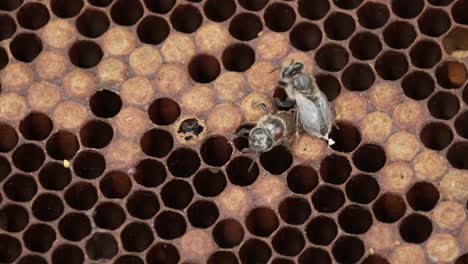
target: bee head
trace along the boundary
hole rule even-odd
[[[283,68],[281,72],[281,78],[285,79],[286,78],[294,78],[300,74],[303,73],[304,69],[304,65],[301,63],[292,61],[289,65]]]
[[[268,135],[267,131],[262,128],[255,128],[250,132],[249,139],[249,147],[252,151],[257,152],[263,152],[268,150],[271,149],[273,145],[273,141],[269,135]]]

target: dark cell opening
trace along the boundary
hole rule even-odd
[[[441,59],[442,55],[442,51],[437,43],[429,40],[425,40],[417,42],[411,49],[410,54],[411,62],[415,67],[427,69],[427,68],[431,68],[437,64]]]
[[[428,102],[428,110],[432,116],[439,119],[448,120],[454,117],[458,112],[460,108],[460,104],[457,96],[452,93],[447,92],[439,91],[430,98]]]
[[[260,153],[260,162],[263,168],[273,175],[279,175],[283,173],[290,168],[291,164],[292,166],[293,159],[292,155],[288,149],[288,148],[282,145],[279,145],[266,152]]]
[[[290,42],[293,47],[299,50],[304,51],[308,51],[313,50],[318,47],[321,41],[322,37],[322,33],[318,26],[309,22],[300,22],[294,26],[289,35]]]
[[[468,111],[464,111],[466,112],[461,113],[456,119],[454,123],[455,128],[458,134],[462,137],[466,139],[468,139]],[[1,180],[1,175],[0,178]]]
[[[337,78],[332,75],[325,74],[322,74],[315,76],[316,81],[319,88],[326,96],[327,98],[330,102],[332,101],[340,94],[341,90],[341,86]]]
[[[147,131],[142,137],[140,141],[140,145],[142,150],[146,155],[154,157],[161,158],[165,157],[172,149],[174,144],[172,136],[169,132],[163,129],[154,128],[154,129]]]
[[[169,125],[175,122],[180,115],[181,111],[178,103],[173,100],[169,98],[159,98],[152,103],[148,109],[148,114],[150,119],[154,124],[159,125]]]
[[[385,258],[379,255],[369,255],[363,260],[362,264],[391,264]]]
[[[259,11],[265,7],[268,4],[269,0],[238,0],[239,4],[244,8],[251,11]]]
[[[468,143],[466,142],[457,142],[452,145],[448,150],[447,154],[447,158],[450,164],[455,168],[460,169],[464,169],[464,170],[468,169]]]
[[[281,202],[278,208],[278,213],[279,211],[280,216],[286,223],[294,225],[299,225],[304,223],[310,216],[312,211],[310,206],[308,202],[304,199],[299,197],[288,197]]]
[[[331,258],[329,254],[326,250],[319,248],[313,247],[309,247],[300,255],[299,260],[299,264],[315,263],[318,264],[331,264],[332,262]]]
[[[139,184],[145,187],[149,188],[153,188],[158,186],[164,182],[167,177],[167,173],[164,164],[159,161],[152,159],[144,159],[137,164],[135,168],[135,172],[133,175],[134,180]]]
[[[146,262],[149,264],[158,264],[162,263],[171,264],[175,264],[179,263],[180,257],[179,253],[177,249],[174,245],[166,243],[160,242],[150,248],[146,256]],[[128,263],[131,264],[133,263]]]
[[[357,263],[361,258],[365,252],[364,244],[361,239],[353,236],[340,236],[334,243],[332,249],[332,253],[336,261],[340,263]]]
[[[405,49],[409,47],[414,41],[416,37],[416,32],[414,28],[410,23],[403,21],[395,21],[386,26],[383,32],[383,37],[386,44],[392,48],[397,49]]]
[[[6,50],[2,47],[0,47],[0,70],[2,70],[9,62],[8,54],[7,54]],[[0,93],[1,91],[1,85],[0,87]],[[0,21],[1,24],[2,22],[3,21]],[[1,17],[0,19],[1,20]],[[1,31],[0,33],[1,34]],[[1,39],[1,36],[0,37]]]
[[[64,18],[69,18],[77,16],[80,12],[84,5],[84,4],[83,0],[51,0],[50,5],[51,8],[53,12],[57,17]]]
[[[287,181],[289,189],[294,192],[300,194],[306,194],[311,192],[318,184],[318,176],[316,171],[311,167],[304,165],[297,165],[290,170],[287,176]]]
[[[129,197],[126,204],[127,212],[132,216],[143,220],[152,218],[159,210],[160,208],[159,202],[157,196],[153,192],[149,191],[140,190],[132,193]]]
[[[155,219],[154,224],[154,228],[159,237],[167,240],[171,240],[182,236],[186,232],[187,226],[186,222],[184,218],[181,214],[171,211],[162,211]]]
[[[415,71],[410,73],[404,77],[401,84],[404,94],[408,97],[415,100],[423,100],[430,96],[433,92],[435,83],[431,76],[427,73],[422,71]]]
[[[344,40],[348,38],[355,30],[355,24],[354,20],[350,15],[340,12],[337,12],[330,14],[324,22],[324,29],[326,34],[329,39],[336,40]]]
[[[446,6],[451,4],[454,0],[428,0],[428,1],[431,5],[438,6]]]
[[[455,264],[463,264],[468,262],[468,253],[467,253],[463,255],[462,255],[456,259]]]
[[[200,170],[194,177],[193,182],[195,189],[199,195],[206,197],[214,197],[219,195],[225,188],[227,184],[226,177],[221,170],[215,169],[205,168],[207,169]]]
[[[305,241],[303,236],[300,230],[296,228],[292,227],[284,227],[279,230],[275,234],[272,239],[272,245],[276,252],[282,255],[291,256],[296,256],[301,252],[305,245]]]
[[[220,64],[217,59],[217,58],[211,55],[205,54],[200,54],[192,58],[188,65],[188,71],[190,76],[195,82],[204,83],[209,83],[215,80],[219,76],[220,72]]]
[[[15,261],[20,255],[22,251],[22,247],[20,241],[17,239],[7,234],[0,234],[0,243],[2,246],[0,249],[0,262],[7,263],[11,263]]]
[[[133,222],[126,225],[123,229],[120,234],[120,238],[123,247],[126,251],[131,252],[142,252],[145,250],[153,243],[154,239],[153,233],[150,227],[146,224],[142,222]]]
[[[31,2],[33,3],[28,3],[24,5],[18,10],[17,14],[17,18],[18,24],[24,28],[32,30],[36,30],[46,25],[50,18],[49,12],[46,6],[40,3],[36,2]]]
[[[378,57],[375,63],[375,69],[380,77],[385,80],[396,80],[402,77],[408,70],[408,62],[406,56],[402,53],[394,51],[387,51]]]
[[[416,182],[408,191],[406,194],[406,199],[411,207],[416,211],[430,211],[434,208],[438,201],[440,197],[439,191],[437,189],[432,183],[426,182]]]
[[[0,136],[1,134],[0,141],[0,152],[8,152],[12,150],[17,145],[18,141],[18,136],[15,129],[11,126],[8,124],[4,123],[0,123]],[[21,130],[21,124],[20,126],[20,132]]]
[[[98,44],[92,41],[85,40],[81,40],[74,43],[69,51],[69,57],[71,62],[77,67],[86,69],[91,68],[97,65],[101,60],[104,54],[102,50]]]
[[[164,18],[157,16],[146,16],[139,24],[137,28],[137,34],[139,39],[144,43],[148,44],[157,45],[161,43],[168,37],[170,30],[169,24],[167,22]]]
[[[353,162],[356,167],[362,171],[370,173],[378,172],[386,163],[386,155],[384,149],[380,146],[372,144],[361,145],[353,154]]]
[[[174,6],[176,2],[176,0],[162,0],[164,1],[158,0],[144,0],[145,6],[152,12],[161,14],[165,14],[169,12]]]
[[[95,116],[103,118],[109,118],[114,116],[118,114],[122,107],[122,101],[119,95],[109,90],[100,90],[95,93],[90,99],[89,104],[91,110]]]
[[[72,175],[70,169],[63,167],[63,163],[53,162],[48,162],[41,170],[39,173],[39,181],[42,187],[46,189],[51,190],[59,191],[64,189],[70,183]]]
[[[289,30],[294,24],[296,19],[296,15],[294,9],[288,5],[284,3],[272,3],[265,9],[264,13],[264,17],[265,25],[271,30],[277,32],[284,32]]]
[[[224,248],[231,248],[236,246],[240,244],[244,237],[244,232],[243,228],[240,223],[236,220],[232,219],[225,219],[220,221],[219,221],[213,229],[213,238],[219,247]]]
[[[468,15],[465,11],[467,10],[468,6],[468,1],[464,0],[458,0],[460,1],[456,1],[454,5],[452,6],[451,11],[452,16],[455,22],[460,24],[467,25],[468,23]],[[446,0],[444,1],[448,1],[450,0]]]
[[[4,40],[10,38],[15,33],[17,28],[16,24],[14,20],[10,15],[6,14],[2,14],[1,16],[0,14],[0,40]]]
[[[203,21],[203,18],[199,10],[194,6],[190,4],[182,4],[175,7],[170,16],[170,22],[172,26],[175,30],[180,32],[189,34],[195,32],[199,28]]]
[[[93,218],[94,222],[97,226],[101,228],[110,230],[114,230],[121,226],[125,222],[126,216],[124,209],[120,205],[110,202],[105,202],[100,204],[94,209]]]
[[[90,234],[92,229],[90,219],[83,213],[78,213],[72,212],[74,213],[69,213],[60,219],[58,226],[59,231],[62,237],[66,239],[66,240],[78,242]]]
[[[47,138],[51,132],[53,127],[53,123],[51,119],[45,114],[36,112],[33,112],[29,114],[20,122],[19,129],[24,138],[31,140],[41,141]],[[8,138],[12,136],[11,132],[7,131],[7,138],[2,140],[4,141],[8,140]],[[16,136],[16,131],[13,135]]]
[[[425,216],[421,214],[416,213],[412,213],[404,218],[401,222],[399,227],[400,235],[405,242],[411,243],[415,243],[417,244],[422,243],[428,239],[432,232],[433,228],[431,220]]]
[[[385,223],[393,223],[399,220],[404,215],[406,210],[406,206],[404,201],[402,197],[396,194],[389,193],[385,193],[378,198],[373,205],[372,209],[375,216],[378,221]]]
[[[189,148],[182,147],[175,150],[170,154],[166,162],[169,170],[174,176],[179,177],[186,178],[191,176],[197,171],[201,164],[200,159],[197,153],[193,150]]]
[[[51,259],[53,264],[67,263],[72,264],[79,264],[83,263],[84,259],[84,255],[81,249],[77,246],[76,246],[69,244],[63,244],[57,247],[56,247],[52,253]]]
[[[22,5],[24,1],[22,0],[3,0],[5,1],[1,1],[0,6],[0,10],[8,11],[12,11],[16,9]]]
[[[338,231],[337,225],[333,219],[326,216],[317,216],[310,221],[307,225],[305,230],[308,240],[312,243],[317,245],[321,245],[325,246],[329,244],[334,240],[337,235]]]
[[[236,5],[234,1],[232,0],[207,0],[204,5],[203,8],[204,12],[208,19],[209,19],[215,22],[222,22],[227,20],[234,15],[234,14],[236,10]]]
[[[20,264],[47,264],[47,261],[42,257],[38,255],[26,255],[19,259],[17,263]]]
[[[131,188],[132,184],[130,179],[127,174],[121,171],[110,171],[104,176],[100,182],[100,189],[102,194],[106,197],[112,199],[122,199],[127,196]]]
[[[144,12],[143,6],[139,0],[116,0],[112,6],[110,12],[112,19],[116,24],[124,26],[131,26],[137,23],[142,16]]]
[[[113,258],[118,252],[118,245],[116,240],[111,234],[105,233],[96,233],[86,242],[85,247],[86,253],[91,260],[109,260]]]
[[[344,204],[345,200],[345,196],[343,192],[339,189],[335,187],[328,185],[321,185],[312,196],[312,202],[315,208],[318,212],[327,213],[331,213],[335,212]]]
[[[250,185],[255,182],[259,174],[259,168],[255,161],[249,158],[244,156],[240,156],[233,159],[227,164],[226,172],[230,182],[233,184],[241,186],[246,186]]]
[[[438,84],[443,87],[449,89],[453,89],[460,88],[465,82],[467,78],[467,72],[465,67],[463,63],[454,61],[445,61],[441,65],[437,67],[435,74]]]
[[[109,19],[105,13],[99,10],[91,9],[87,9],[77,18],[76,22],[76,26],[79,33],[85,37],[94,38],[100,37],[102,35],[109,29],[110,23]]]
[[[353,91],[364,91],[369,89],[375,80],[375,75],[371,67],[367,64],[357,63],[353,63],[346,68],[343,73],[341,79],[343,84],[348,90]]]
[[[333,127],[330,136],[335,142],[331,147],[333,149],[337,151],[344,152],[351,152],[358,146],[361,141],[361,135],[359,131],[356,127],[349,123],[343,122],[337,122],[336,125],[339,128]]]
[[[216,264],[220,263],[229,264],[238,264],[239,262],[235,254],[229,251],[217,251],[209,257],[207,263],[210,264]]]
[[[263,30],[263,26],[261,20],[257,15],[250,13],[240,13],[233,18],[230,22],[229,27],[229,31],[232,36],[237,39],[243,41],[249,41],[257,38],[259,33]]]
[[[79,148],[79,144],[78,140],[76,136],[70,132],[66,131],[58,131],[51,136],[47,141],[46,146],[47,154],[52,158],[56,160],[68,160],[72,159],[75,155]]]
[[[0,228],[7,232],[14,233],[22,231],[28,224],[29,218],[28,211],[23,207],[19,205],[15,204],[7,204],[0,209]]]
[[[245,44],[241,43],[237,43],[227,47],[223,52],[222,57],[222,62],[225,69],[229,71],[239,72],[243,72],[249,69],[255,61],[255,51],[249,46]]]
[[[266,243],[261,240],[253,238],[248,240],[243,243],[239,251],[239,256],[242,263],[264,263],[266,264],[271,257],[272,253],[271,249]]]
[[[19,169],[26,172],[32,172],[38,170],[42,165],[45,159],[45,155],[43,150],[38,146],[34,144],[29,143],[18,146],[12,155],[12,161],[15,166]]]
[[[0,182],[4,180],[10,173],[12,169],[10,164],[8,160],[5,157],[1,156],[0,157]],[[1,198],[0,201],[1,203]]]
[[[392,0],[391,5],[393,13],[402,18],[409,19],[417,17],[420,14],[424,7],[424,1],[422,0],[416,0],[409,2],[405,0]]]
[[[36,198],[32,205],[32,213],[34,217],[42,221],[52,221],[58,219],[62,214],[64,210],[64,206],[62,201],[60,197],[54,194],[50,193],[43,193]]]
[[[218,167],[222,166],[228,162],[231,156],[233,149],[229,141],[225,137],[221,136],[214,136],[207,139],[202,145],[200,149],[200,153],[204,162],[209,165]]]
[[[362,206],[353,204],[347,206],[339,213],[338,217],[338,221],[341,228],[346,232],[352,234],[362,234],[368,231],[371,226],[373,222],[372,215],[368,209]]]
[[[363,204],[367,204],[371,202],[376,198],[380,191],[380,187],[376,179],[369,175],[363,174],[359,174],[354,176],[347,182],[346,187],[346,194],[349,199],[354,202]]]
[[[174,179],[170,181],[164,185],[161,191],[161,198],[166,206],[171,208],[178,209],[183,209],[188,206],[192,199],[194,194],[190,184],[183,180]]]
[[[321,177],[325,182],[333,184],[338,184],[336,185],[343,184],[348,179],[352,170],[351,165],[346,157],[334,154],[333,154],[324,158],[321,163],[320,168],[320,173]]]
[[[278,228],[279,224],[279,220],[275,212],[271,209],[267,207],[259,207],[250,211],[245,221],[246,226],[248,231],[253,234],[257,236],[264,237],[268,237]]]
[[[317,64],[321,69],[332,72],[336,72],[341,70],[345,67],[348,62],[349,58],[349,54],[343,47],[336,44],[326,44],[319,49],[315,55],[315,60]]]
[[[64,196],[66,203],[72,208],[76,210],[88,210],[92,208],[97,201],[98,197],[97,191],[95,187],[90,183],[82,182],[75,183],[66,190]]]
[[[114,1],[112,0],[87,0],[89,4],[99,7],[107,7],[109,5]]]
[[[359,6],[363,1],[364,0],[333,0],[333,3],[338,7],[343,9],[347,9],[348,10],[353,9]]]
[[[112,139],[114,134],[112,126],[107,123],[103,121],[97,120],[91,120],[82,126],[80,130],[80,140],[82,145],[86,147],[99,149],[106,147],[110,143]]]
[[[73,170],[77,176],[86,179],[94,179],[100,176],[105,170],[106,164],[104,157],[98,152],[89,150],[81,151],[74,160],[73,165]]]
[[[14,174],[8,178],[5,182],[3,186],[4,193],[10,200],[18,202],[25,202],[29,201],[36,195],[37,191],[37,185],[33,177],[29,175],[21,174]]]
[[[420,138],[422,142],[427,148],[439,151],[444,149],[452,142],[453,138],[453,133],[449,127],[443,123],[433,122],[424,126],[420,133]]]
[[[18,33],[13,39],[10,43],[10,51],[14,58],[21,62],[30,63],[41,53],[43,49],[43,45],[41,40],[38,36],[33,33]]]
[[[313,1],[303,0],[299,0],[298,5],[298,11],[301,16],[308,19],[313,20],[317,20],[323,17],[327,14],[330,9],[330,4],[328,0],[321,0]]]
[[[381,27],[385,25],[389,18],[390,14],[388,9],[385,4],[381,3],[371,2],[367,2],[359,8],[357,12],[358,20],[359,24],[364,27],[370,29],[376,29]]]
[[[47,252],[52,246],[56,238],[56,233],[54,229],[50,226],[46,224],[34,224],[29,226],[27,230],[23,233],[23,240],[26,248],[32,251],[43,253]]]
[[[438,9],[427,9],[418,19],[418,26],[421,32],[426,35],[433,37],[438,37],[444,34],[451,27],[451,23],[449,15],[445,11]]]
[[[382,45],[380,41],[378,36],[370,32],[362,32],[354,35],[349,44],[349,47],[353,56],[358,59],[363,60],[370,60],[374,58],[379,54],[382,49]]]
[[[195,202],[191,204],[187,211],[187,216],[189,221],[193,227],[200,228],[207,228],[213,225],[217,220],[219,216],[219,211],[215,203],[208,201],[204,200],[200,200]]]

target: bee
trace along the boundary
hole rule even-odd
[[[294,132],[295,128],[295,122],[293,113],[286,111],[280,111],[274,114],[270,112],[265,104],[261,103],[258,106],[262,108],[266,114],[266,115],[259,119],[255,126],[250,129],[243,128],[236,134],[246,137],[248,140],[248,149],[244,149],[243,152],[252,152],[257,153],[266,152],[270,150],[274,147],[282,143],[283,139]]]
[[[284,89],[288,97],[285,101],[281,101],[277,98],[275,99],[278,106],[285,107],[290,107],[295,106],[296,133],[303,129],[311,135],[327,140],[329,147],[335,143],[329,136],[335,123],[335,114],[325,94],[319,89],[314,77],[305,72],[303,63],[293,61],[289,65],[281,69],[281,79],[278,83],[280,87]]]

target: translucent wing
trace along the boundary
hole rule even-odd
[[[320,110],[317,105],[303,95],[298,93],[295,98],[297,106],[297,110],[299,114],[298,118],[303,128],[310,134],[314,136],[321,136],[320,129],[321,131],[321,124],[319,114],[320,116]]]
[[[325,123],[327,128],[327,132],[326,136],[331,131],[333,123],[334,123],[334,113],[328,100],[325,94],[321,91],[319,91],[318,101],[320,106],[321,111],[323,120]]]

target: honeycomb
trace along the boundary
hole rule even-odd
[[[276,264],[301,263],[468,263],[468,223],[466,219],[468,203],[468,90],[466,65],[468,53],[468,0],[289,0],[40,0],[1,0],[0,13],[0,263],[69,264],[92,263],[138,264],[143,263]],[[324,141],[304,134],[293,136],[270,151],[256,156],[240,152],[249,143],[234,132],[251,127],[265,113],[255,107],[260,101],[275,109],[274,97],[284,101],[286,93],[277,86],[278,74],[270,72],[294,60],[303,62],[335,109],[337,122],[330,136],[337,142],[329,149]]]

